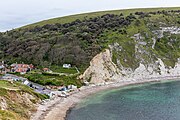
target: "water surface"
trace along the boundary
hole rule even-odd
[[[104,91],[96,94],[88,98],[71,110],[67,117],[67,120],[180,120],[180,81],[172,81],[174,82],[157,83],[140,85],[125,87],[120,89],[110,90]]]

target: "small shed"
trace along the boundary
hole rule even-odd
[[[63,64],[63,68],[71,68],[71,64]]]

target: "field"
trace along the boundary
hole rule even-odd
[[[58,66],[54,66],[56,65],[50,67],[50,69],[54,72],[60,73],[71,74],[76,74],[77,72],[76,68],[74,67],[69,68],[65,68]]]

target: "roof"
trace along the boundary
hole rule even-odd
[[[4,65],[0,65],[0,69],[4,68]]]
[[[11,65],[11,67],[15,67],[26,68],[34,68],[34,67],[31,63],[30,65],[26,64],[17,64],[15,63]]]
[[[44,72],[45,71],[49,70],[49,68],[43,68]]]
[[[29,69],[27,68],[21,68],[21,67],[15,70],[17,72],[25,72]]]

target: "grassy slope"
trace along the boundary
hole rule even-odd
[[[77,19],[83,20],[85,18],[91,18],[99,16],[106,14],[118,14],[123,13],[124,15],[128,15],[129,13],[133,13],[141,11],[146,12],[150,12],[151,10],[151,12],[155,11],[168,10],[176,10],[180,9],[180,7],[170,7],[168,8],[148,8],[132,9],[116,10],[110,11],[106,11],[96,12],[88,13],[73,15],[63,17],[55,18],[47,20],[45,20],[32,24],[21,27],[22,28],[32,28],[36,26],[42,26],[48,24],[63,23],[61,24],[66,23],[68,23],[73,21]]]
[[[42,99],[46,98],[46,97],[36,93],[30,88],[26,86],[19,83],[13,83],[13,84],[7,81],[0,80],[0,98],[3,99],[1,98],[5,99],[5,100],[7,104],[7,110],[0,110],[0,120],[20,120],[18,119],[24,120],[29,118],[28,112],[32,110],[34,110],[33,106],[28,106],[25,102],[24,104],[25,100],[22,104],[20,101],[16,100],[16,96],[18,100],[18,98],[19,94],[20,96],[24,93],[28,93],[33,96],[35,97],[35,101],[33,98],[32,102],[35,103],[39,100],[37,99]]]
[[[22,118],[17,114],[13,112],[9,111],[0,110],[0,120],[23,120],[23,118]]]
[[[41,74],[35,73],[33,74],[26,74],[24,77],[28,78],[30,81],[43,85],[58,85],[56,86],[65,85],[70,85],[72,84],[77,86],[80,87],[82,86],[82,84],[80,80],[77,80],[77,75],[66,76],[62,75],[63,76],[57,75],[56,75],[45,73]]]
[[[177,44],[180,42],[176,41],[176,44],[173,44],[174,48],[172,48],[168,46],[168,42],[169,42],[166,35],[163,37],[161,41],[156,43],[155,50],[150,49],[153,43],[151,37],[152,39],[155,35],[150,32],[155,29],[155,30],[160,28],[153,28],[154,26],[153,25],[160,26],[159,25],[160,22],[164,23],[168,26],[172,26],[172,24],[176,26],[179,26],[176,21],[180,20],[179,18],[174,16],[175,17],[160,15],[151,15],[151,17],[142,19],[138,19],[139,21],[139,25],[137,26],[135,21],[129,26],[125,28],[127,32],[127,35],[123,35],[118,33],[118,31],[111,31],[105,32],[101,35],[104,36],[100,39],[107,39],[108,41],[107,45],[115,43],[117,43],[122,46],[125,51],[121,51],[121,52],[114,50],[113,53],[113,61],[114,63],[118,62],[116,60],[118,59],[124,67],[129,67],[134,69],[138,67],[138,63],[139,59],[134,59],[135,53],[135,46],[136,42],[133,41],[135,40],[130,37],[134,35],[135,34],[140,33],[144,37],[146,38],[142,41],[149,43],[145,46],[139,46],[143,49],[150,52],[150,53],[146,54],[139,54],[140,58],[140,59],[144,59],[145,63],[143,64],[147,64],[150,63],[152,59],[156,60],[156,57],[161,58],[165,64],[165,65],[169,66],[174,67],[176,61],[179,56],[180,56],[178,52],[178,48]],[[171,38],[175,39],[179,39],[179,35],[171,35]],[[146,24],[150,23],[151,20],[151,24],[154,24],[150,26]],[[149,37],[145,37],[146,35],[143,33],[147,33]],[[167,8],[171,11],[172,9]],[[177,8],[172,8],[175,9],[179,9]],[[149,54],[151,53],[155,53],[153,54]],[[127,60],[126,62],[123,60]],[[147,9],[144,10],[148,11]]]

